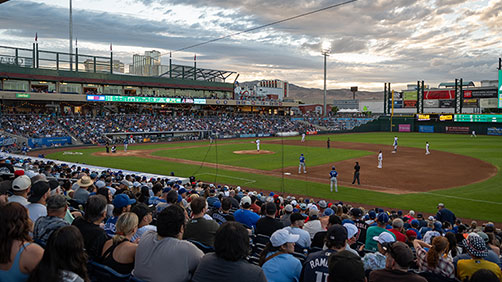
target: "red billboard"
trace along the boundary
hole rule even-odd
[[[454,90],[450,90],[444,89],[446,90],[428,90],[424,91],[424,99],[428,100],[445,99],[455,99],[455,92]]]
[[[404,100],[404,108],[414,108],[416,107],[417,101],[415,100]]]

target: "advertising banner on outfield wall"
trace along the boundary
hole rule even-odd
[[[404,100],[404,107],[407,108],[415,108],[417,103],[417,101],[415,100]]]
[[[455,91],[453,90],[446,90],[440,89],[442,90],[428,90],[424,91],[424,98],[425,100],[436,99],[455,99]]]
[[[424,100],[424,108],[439,108],[439,100]]]
[[[464,90],[464,98],[496,98],[498,94],[496,88],[490,88],[492,89],[472,90]]]
[[[415,100],[416,102],[417,98],[417,91],[404,91],[403,94],[403,98],[405,101],[408,100]]]
[[[478,108],[479,106],[479,99],[464,99],[463,102],[463,107],[466,108]]]
[[[399,124],[399,132],[411,132],[411,124]]]
[[[15,143],[16,143],[16,139],[14,138],[0,138],[0,146],[4,146],[11,145]]]
[[[493,128],[488,128],[487,131],[487,135],[491,135],[502,136],[502,128],[492,127]]]
[[[420,125],[419,128],[419,132],[424,133],[433,133],[434,131],[434,126]]]
[[[453,108],[455,104],[455,100],[439,100],[439,107],[442,108]]]
[[[446,126],[446,132],[451,133],[455,133],[466,134],[470,133],[469,127],[465,127],[451,126]]]
[[[479,99],[481,109],[482,108],[497,108],[498,104],[498,99],[496,98],[481,98],[483,99]]]

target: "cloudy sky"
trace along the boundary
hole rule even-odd
[[[259,79],[282,79],[301,86],[323,88],[323,60],[320,49],[323,41],[331,45],[331,54],[328,60],[328,89],[356,86],[363,90],[383,90],[383,82],[392,82],[396,90],[422,79],[432,86],[459,78],[476,81],[497,79],[496,67],[502,54],[502,0],[360,0],[343,6],[188,50],[173,53],[174,63],[190,65],[196,52],[199,67],[236,71],[240,74],[239,81]],[[106,54],[112,41],[114,55],[127,64],[132,62],[132,54],[154,49],[164,53],[163,62],[167,62],[170,51],[345,1],[343,0],[112,0],[73,0],[74,37],[78,38],[79,53]],[[12,0],[0,5],[0,45],[30,47],[37,31],[41,50],[68,51],[68,0]]]

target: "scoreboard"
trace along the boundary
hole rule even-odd
[[[458,114],[454,115],[454,121],[457,122],[475,122],[502,123],[502,115],[500,114],[496,115],[492,114]]]

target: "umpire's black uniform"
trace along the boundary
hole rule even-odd
[[[358,163],[357,161],[356,164],[354,167],[354,176],[352,184],[354,184],[357,178],[357,182],[359,186],[360,185],[360,181],[359,177],[360,173],[359,170],[360,172],[360,167]]]

